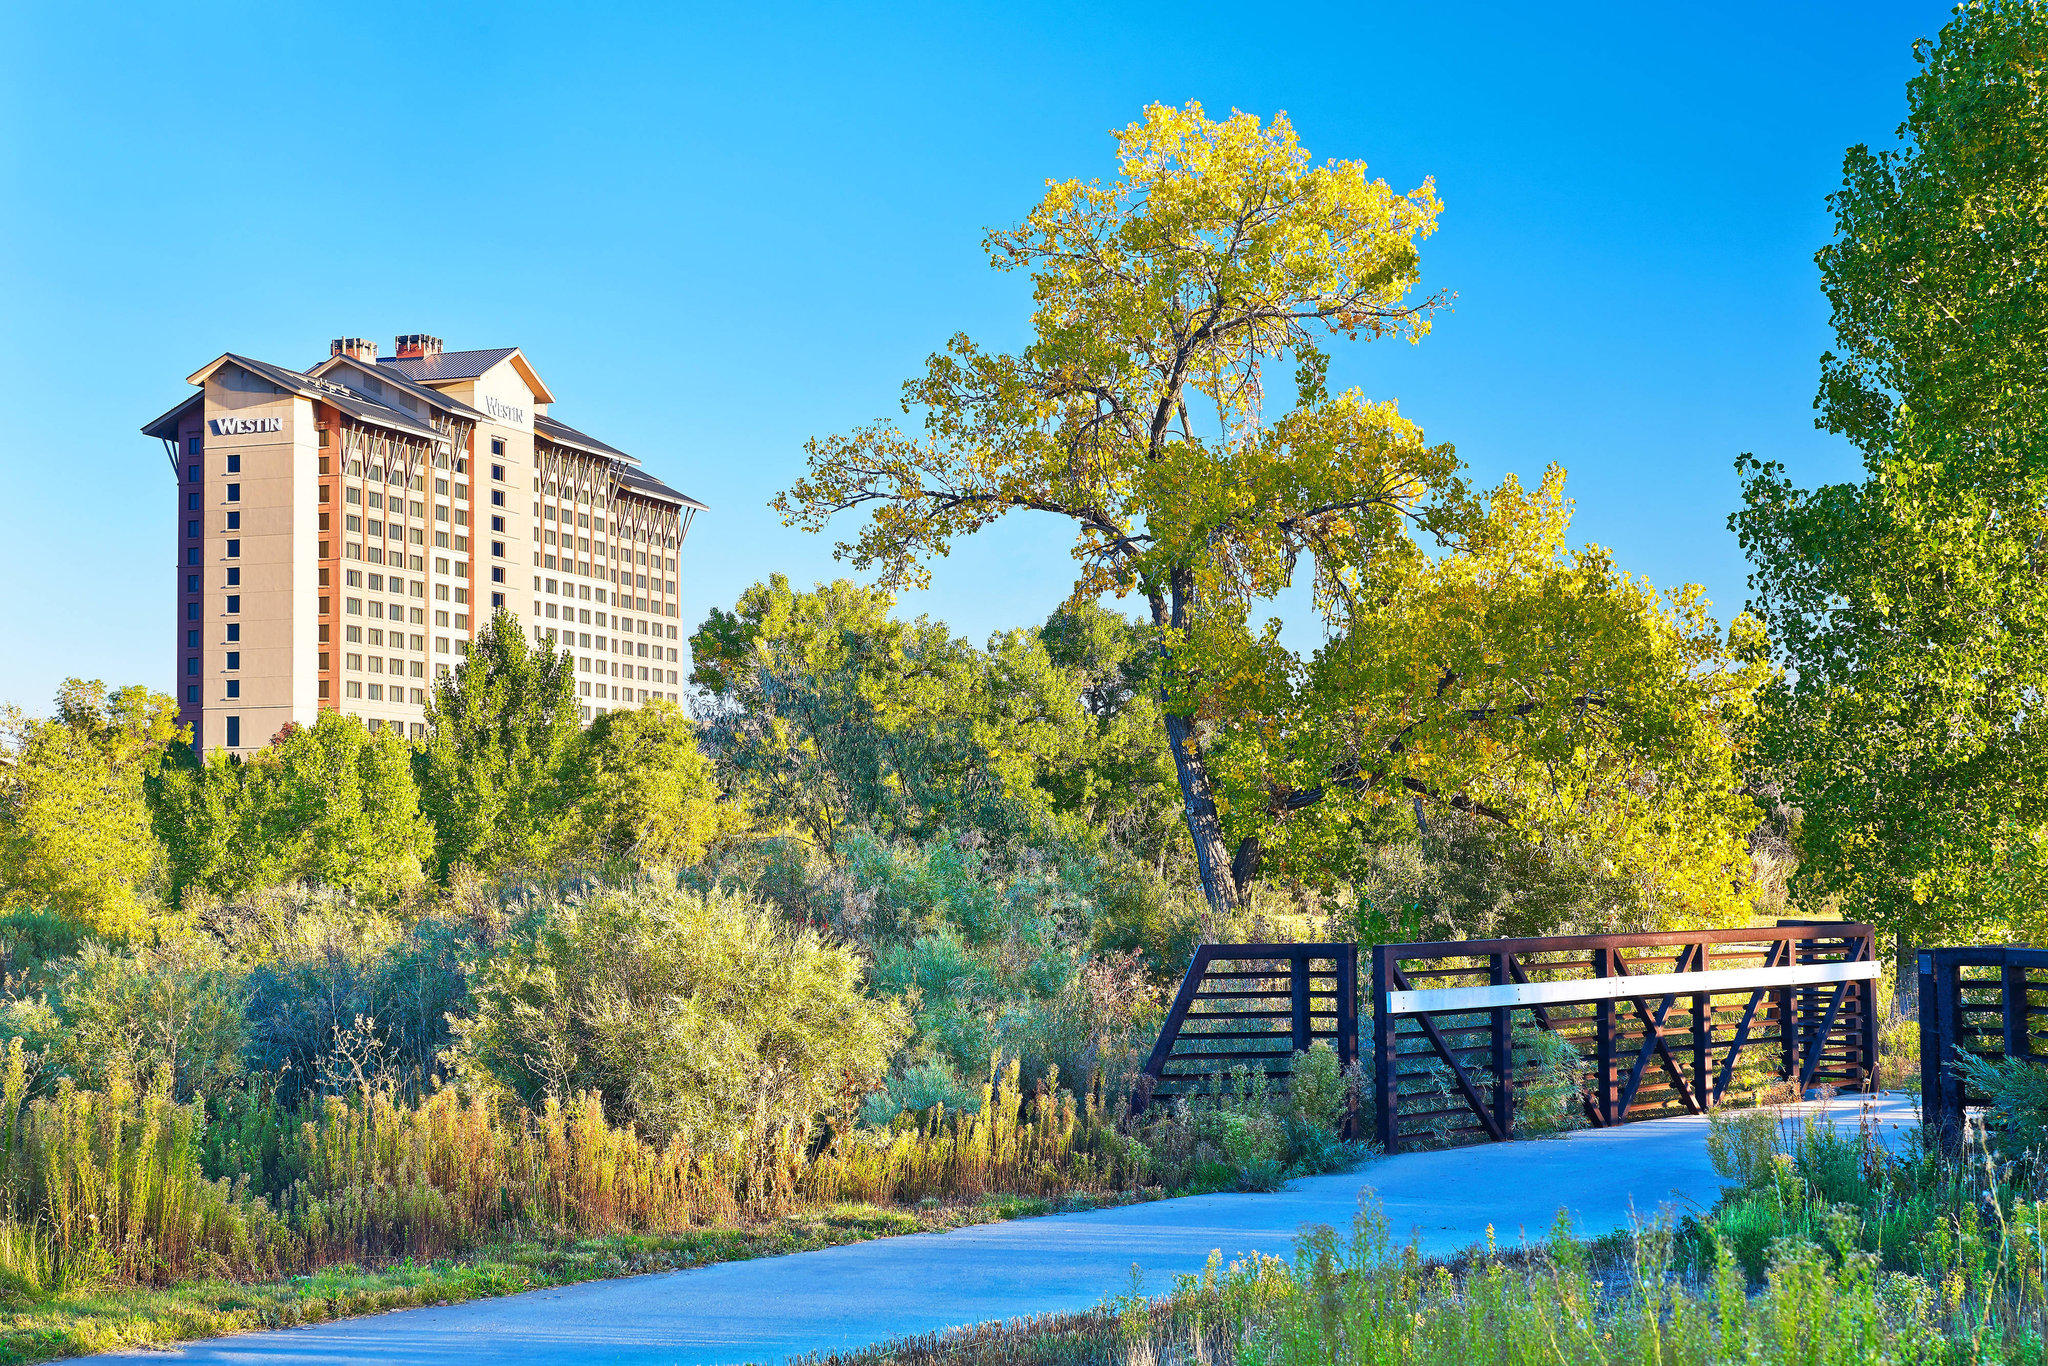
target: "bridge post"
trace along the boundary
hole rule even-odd
[[[1399,1139],[1395,1100],[1398,1081],[1396,1073],[1395,1023],[1387,1008],[1387,997],[1390,984],[1389,947],[1375,944],[1372,949],[1370,977],[1374,1035],[1372,1048],[1375,1131],[1376,1141],[1386,1154],[1398,1151]]]

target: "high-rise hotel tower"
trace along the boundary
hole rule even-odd
[[[362,338],[335,339],[325,360],[305,371],[225,353],[188,377],[198,391],[141,430],[163,441],[178,484],[176,697],[200,749],[259,750],[287,723],[308,724],[329,707],[417,736],[434,677],[451,668],[496,609],[507,608],[534,640],[571,653],[584,717],[657,698],[680,698],[679,553],[699,503],[645,473],[637,459],[549,416],[555,397],[518,347],[446,352],[434,336],[400,335],[390,357]]]

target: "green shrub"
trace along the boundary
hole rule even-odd
[[[930,1058],[906,1066],[890,1077],[884,1090],[867,1098],[861,1105],[860,1122],[866,1128],[886,1128],[900,1116],[910,1118],[926,1116],[941,1108],[949,1112],[972,1111],[978,1108],[978,1096],[962,1083],[948,1063],[942,1058]]]
[[[500,1083],[527,1105],[593,1090],[615,1122],[630,1121],[658,1141],[679,1140],[693,1151],[727,1156],[810,1142],[820,1121],[849,1122],[861,1101],[880,1086],[908,1028],[901,1006],[862,993],[860,964],[851,952],[808,929],[791,929],[775,911],[739,895],[645,882],[544,897],[529,911],[521,931],[483,966],[475,990],[476,1015],[459,1026],[466,1074]]]
[[[1956,1066],[1967,1087],[1982,1093],[1991,1103],[1985,1125],[2001,1156],[2009,1160],[2040,1163],[2048,1153],[2048,1065],[2024,1057],[1988,1058],[1957,1050]]]
[[[135,1085],[161,1078],[178,1100],[219,1095],[243,1073],[247,992],[240,974],[204,939],[172,939],[157,947],[114,950],[92,940],[58,970],[49,995],[55,1029],[43,1043],[44,1067],[86,1089],[104,1090],[122,1078]]]
[[[1583,1128],[1586,1122],[1582,1101],[1591,1088],[1591,1066],[1575,1042],[1559,1034],[1518,1018],[1512,1043],[1515,1056],[1527,1068],[1513,1090],[1514,1135],[1520,1139],[1548,1136]]]

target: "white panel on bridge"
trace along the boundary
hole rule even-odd
[[[1875,960],[1755,968],[1620,976],[1482,986],[1387,991],[1386,1008],[1390,1015],[1398,1015],[1584,1003],[1605,1000],[1735,992],[1878,979],[1882,970]]]

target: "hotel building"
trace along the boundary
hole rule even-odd
[[[556,398],[518,347],[446,352],[437,337],[402,335],[388,357],[363,338],[335,339],[325,360],[303,371],[226,353],[187,377],[198,391],[141,430],[163,441],[178,487],[176,696],[199,749],[261,750],[286,723],[311,724],[328,707],[419,736],[433,679],[454,667],[493,612],[506,608],[538,644],[570,652],[584,718],[655,698],[680,699],[680,552],[694,514],[704,506],[644,472],[639,460],[549,415]]]

